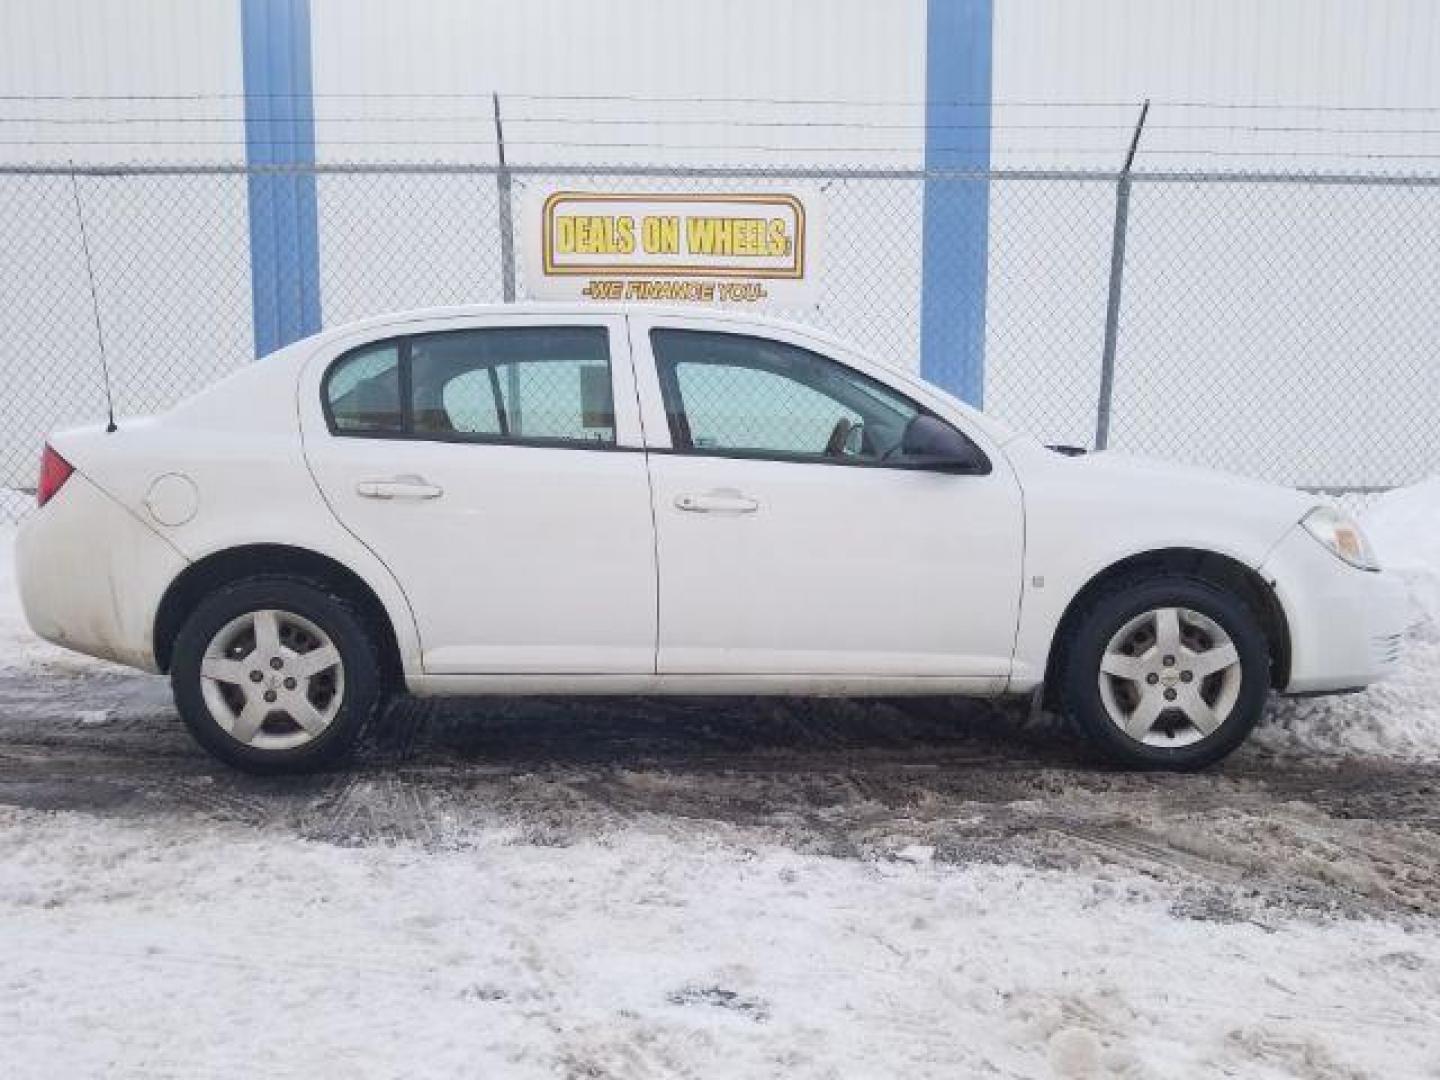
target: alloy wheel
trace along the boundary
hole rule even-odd
[[[342,704],[344,692],[344,667],[339,650],[327,634],[312,622],[292,613],[273,609],[264,609],[243,614],[227,623],[211,638],[200,663],[202,697],[217,723],[236,741],[261,750],[289,750],[313,741],[331,725]]]
[[[1101,699],[1109,719],[1129,737],[1145,745],[1163,747],[1185,746],[1206,738],[1222,726],[1235,708],[1241,686],[1242,668],[1239,652],[1228,634],[1215,620],[1186,607],[1165,607],[1149,610],[1129,620],[1111,637],[1102,656],[1098,678]]]

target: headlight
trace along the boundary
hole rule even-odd
[[[1369,543],[1359,525],[1345,513],[1336,508],[1328,506],[1318,506],[1308,514],[1301,522],[1310,534],[1340,559],[1358,568],[1372,571],[1379,570],[1379,564]]]

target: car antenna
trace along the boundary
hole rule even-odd
[[[70,176],[73,196],[92,305],[92,309],[107,407],[107,434],[117,431],[112,387],[109,373],[98,297],[84,216],[79,192],[77,175],[72,164]]]

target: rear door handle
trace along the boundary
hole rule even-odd
[[[440,497],[444,493],[441,487],[427,483],[422,477],[414,475],[404,475],[381,479],[362,480],[356,484],[357,494],[365,498],[385,500],[426,500]]]
[[[674,505],[682,511],[702,513],[731,514],[750,514],[759,510],[759,501],[749,497],[734,489],[720,489],[698,494],[679,494],[674,501]]]

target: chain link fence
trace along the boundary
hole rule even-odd
[[[919,369],[925,185],[987,185],[989,212],[984,389],[986,410],[1050,443],[1093,446],[1101,404],[1107,306],[1116,306],[1109,448],[1198,463],[1300,486],[1363,493],[1413,481],[1440,468],[1440,256],[1440,178],[1136,173],[1131,180],[1123,261],[1113,259],[1118,174],[1080,171],[937,174],[900,170],[740,170],[520,167],[320,166],[316,171],[322,305],[326,325],[404,308],[503,300],[508,276],[502,257],[507,185],[518,202],[535,185],[656,192],[819,189],[826,208],[820,300],[813,307],[773,313],[819,326],[900,367]],[[117,411],[123,417],[162,409],[253,358],[246,168],[222,166],[60,171],[5,169],[0,179],[0,492],[33,489],[41,440],[51,429],[104,417],[105,401],[94,309],[98,307]],[[0,516],[21,514],[28,499],[0,497]],[[94,307],[80,231],[82,214],[93,266]],[[526,299],[522,271],[513,286]]]

